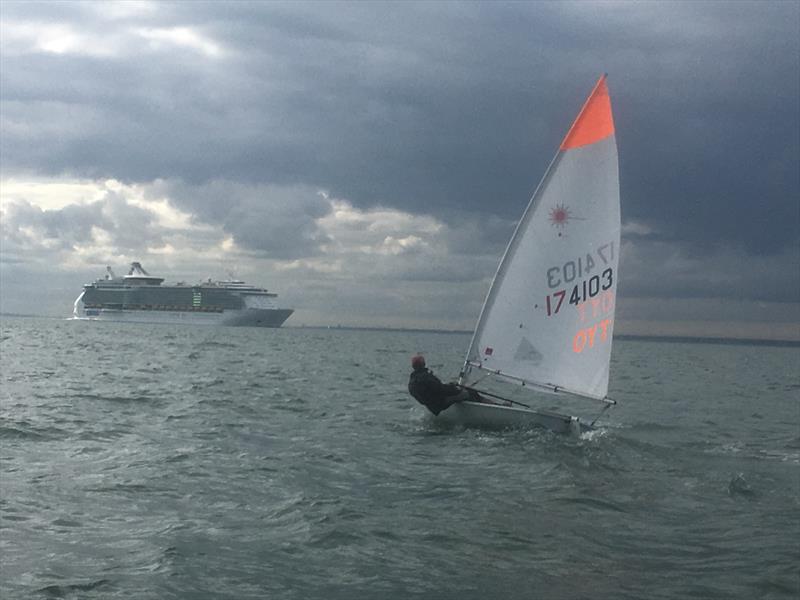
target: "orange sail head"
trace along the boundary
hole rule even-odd
[[[568,150],[592,144],[614,134],[615,131],[611,106],[605,75],[601,76],[578,116],[560,146],[560,150]]]

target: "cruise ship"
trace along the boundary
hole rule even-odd
[[[133,262],[127,275],[118,278],[109,266],[106,276],[86,285],[74,304],[73,317],[79,319],[150,323],[178,323],[234,326],[279,327],[293,314],[293,309],[278,307],[276,302],[277,294],[247,284],[241,280],[207,281],[194,285],[181,282],[171,285],[162,285],[164,278],[150,275],[139,262]]]

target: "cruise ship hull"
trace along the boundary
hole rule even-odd
[[[79,307],[73,317],[79,320],[88,320],[122,322],[163,324],[170,323],[198,325],[263,327],[279,328],[293,313],[293,309],[234,309],[219,313],[173,311],[98,309],[87,309]]]

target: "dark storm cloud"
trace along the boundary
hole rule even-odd
[[[449,219],[463,210],[516,219],[594,80],[608,70],[619,141],[624,218],[646,223],[657,238],[713,258],[718,245],[741,248],[748,256],[773,255],[784,270],[797,267],[784,259],[798,243],[799,135],[798,3],[687,3],[350,4],[208,3],[153,4],[140,12],[91,3],[3,4],[3,19],[10,28],[22,23],[66,24],[84,35],[83,48],[58,54],[31,50],[29,45],[6,34],[0,72],[3,170],[116,178],[124,181],[183,180],[195,189],[214,181],[241,181],[243,197],[219,199],[185,198],[179,202],[202,220],[219,222],[246,247],[277,256],[305,255],[320,243],[311,219],[323,209],[312,200],[281,213],[282,204],[247,195],[261,186],[319,186],[362,207],[380,204]],[[189,28],[199,36],[174,45],[163,37],[177,28]],[[772,296],[798,300],[793,278]]]
[[[724,246],[711,249],[683,247],[667,242],[637,239],[622,245],[621,272],[626,275],[620,280],[620,295],[644,298],[720,298],[736,300],[779,302],[796,302],[792,295],[800,293],[800,250],[790,247],[780,254],[752,255],[739,248]]]
[[[148,187],[147,192],[152,198],[167,197],[178,208],[194,215],[197,221],[217,224],[243,248],[264,256],[279,259],[291,259],[316,255],[327,238],[320,230],[316,221],[330,212],[330,204],[316,189],[306,186],[279,187],[267,185],[253,185],[220,181],[212,181],[202,185],[190,185],[182,182],[161,180]]]

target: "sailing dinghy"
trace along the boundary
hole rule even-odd
[[[503,402],[498,404],[467,401],[456,404],[436,416],[436,421],[486,427],[541,426],[559,432],[577,433],[594,425],[559,411],[579,399],[597,400],[604,410],[615,402],[607,397],[617,284],[620,241],[620,207],[617,150],[611,104],[604,74],[595,86],[534,193],[506,249],[484,303],[460,376],[458,384]],[[497,391],[497,385],[546,393],[556,410],[535,409],[526,402],[509,401],[509,394]]]

